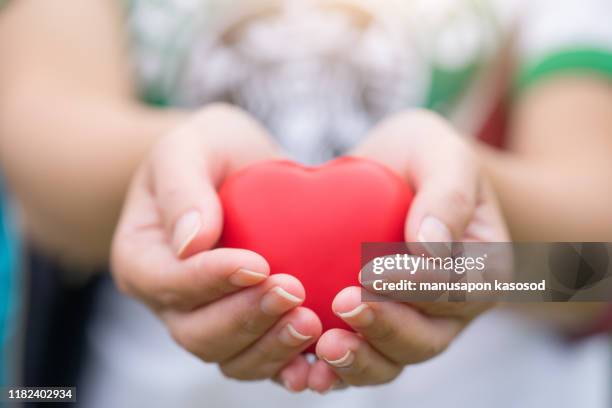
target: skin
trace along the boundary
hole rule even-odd
[[[115,237],[112,254],[114,277],[121,290],[144,301],[162,319],[177,342],[203,360],[217,363],[228,377],[248,380],[273,378],[293,392],[309,388],[323,393],[339,384],[366,385],[391,381],[405,365],[437,356],[469,322],[485,309],[459,305],[451,310],[437,310],[426,304],[412,305],[393,303],[361,305],[353,287],[340,292],[332,305],[362,336],[336,329],[322,334],[317,316],[300,306],[304,288],[292,276],[270,275],[266,261],[256,254],[246,251],[211,248],[220,232],[221,215],[215,189],[227,174],[247,164],[280,155],[269,136],[257,122],[236,108],[216,104],[194,112],[160,111],[141,105],[136,97],[125,54],[120,15],[114,3],[89,0],[65,0],[61,9],[48,2],[21,0],[10,4],[0,15],[0,160],[4,174],[19,200],[32,242],[80,269],[108,262],[111,238],[130,179],[138,167]],[[417,187],[416,206],[406,224],[406,239],[457,240],[467,237],[493,242],[508,239],[492,190],[496,192],[513,240],[608,240],[612,228],[610,184],[607,175],[612,174],[612,87],[601,78],[576,75],[558,77],[536,85],[517,99],[511,121],[510,149],[502,153],[465,141],[441,118],[423,111],[402,113],[381,123],[352,154],[381,160]],[[577,327],[590,319],[602,306],[564,311],[564,327]],[[311,366],[299,353],[316,340],[319,360]],[[429,215],[440,222],[423,224]],[[429,164],[443,162],[443,170]]]
[[[10,2],[0,13],[0,54],[3,62],[0,68],[0,160],[3,176],[10,184],[21,205],[27,232],[36,245],[79,271],[108,263],[111,238],[131,176],[154,142],[184,120],[187,115],[181,112],[156,110],[138,103],[125,52],[119,11],[114,2],[68,0],[61,9],[50,3],[26,0]]]
[[[483,166],[493,184],[514,240],[521,241],[609,241],[612,235],[612,184],[608,181],[612,170],[612,82],[597,76],[573,76],[569,74],[559,74],[541,82],[520,95],[512,113],[508,151],[501,152],[482,145],[474,146]]]

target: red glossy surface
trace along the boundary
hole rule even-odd
[[[336,294],[345,287],[358,284],[358,275],[360,268],[360,247],[362,242],[396,242],[404,240],[404,224],[413,195],[408,185],[397,175],[381,165],[370,161],[348,157],[338,159],[319,167],[307,167],[287,161],[275,161],[256,164],[234,174],[227,179],[220,191],[224,212],[224,228],[220,246],[250,249],[264,256],[270,264],[272,273],[286,273],[297,277],[304,285],[306,292],[305,306],[315,311],[321,319],[325,330],[336,327],[349,327],[331,311],[331,304]]]

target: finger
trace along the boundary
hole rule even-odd
[[[433,301],[438,299],[445,291],[423,291],[417,290],[418,284],[424,279],[431,283],[438,282],[449,282],[448,274],[442,273],[438,268],[426,269],[420,263],[416,266],[411,266],[409,270],[400,268],[395,259],[398,254],[380,257],[377,257],[379,267],[383,265],[387,258],[392,258],[394,265],[389,269],[384,268],[384,273],[378,274],[374,273],[375,267],[373,261],[366,263],[362,268],[358,276],[358,280],[362,288],[362,298],[371,301],[398,300],[396,301],[419,300]],[[407,289],[402,286],[408,280],[415,286]],[[406,254],[405,261],[416,256]],[[412,248],[416,245],[413,243],[408,243]],[[434,246],[436,249],[439,245]]]
[[[324,360],[343,381],[350,385],[360,386],[381,384],[389,382],[398,376],[402,370],[401,366],[387,359],[366,342],[361,336],[355,333],[340,329],[333,329],[324,333],[317,343],[316,353],[318,357]]]
[[[272,378],[286,365],[304,350],[318,339],[322,330],[321,322],[314,312],[309,309],[298,307],[285,314],[275,325],[258,340],[239,354],[221,364],[220,368],[227,377],[242,380],[252,380]],[[292,378],[296,387],[301,379]]]
[[[153,193],[147,186],[150,174],[143,165],[137,172],[130,188],[124,209],[113,240],[111,268],[116,282],[121,290],[144,301],[154,308],[165,307],[191,308],[211,301],[245,287],[259,283],[269,275],[269,267],[266,261],[259,255],[249,251],[236,249],[218,249],[203,253],[180,262],[168,247],[165,231],[159,224],[158,207]]]
[[[291,392],[300,392],[305,390],[308,386],[308,376],[310,368],[310,365],[305,356],[301,354],[293,358],[293,360],[280,371],[275,380],[280,384],[284,386],[284,388]]]
[[[197,254],[183,261],[176,259],[164,242],[153,243],[134,235],[129,243],[121,244],[121,249],[116,251],[114,257],[118,272],[116,277],[125,292],[144,301],[155,309],[164,308],[174,308],[182,310],[190,310],[197,306],[201,306],[247,287],[256,285],[264,281],[270,274],[269,266],[265,259],[252,251],[228,248],[219,248]],[[163,242],[163,236],[158,239]]]
[[[322,360],[316,360],[311,366],[308,375],[308,388],[321,394],[325,394],[334,389],[335,389],[336,385],[342,383],[342,381],[329,364]]]
[[[184,126],[162,139],[156,146],[150,159],[151,188],[155,197],[164,227],[174,252],[178,257],[187,257],[192,254],[212,247],[219,238],[222,225],[222,208],[216,193],[212,164],[208,161],[195,129],[189,126]]]
[[[279,319],[282,315],[300,305],[304,299],[304,288],[296,278],[289,275],[278,274],[271,276],[261,284],[223,298],[206,306],[190,312],[165,311],[160,315],[167,325],[176,341],[182,346],[207,362],[220,362],[228,360],[242,351],[263,336]]]
[[[334,312],[355,330],[374,348],[388,359],[400,365],[416,363],[426,360],[442,352],[466,324],[462,319],[425,316],[415,308],[407,304],[395,302],[373,302],[365,303],[361,302],[361,293],[359,287],[351,287],[343,290],[336,297],[332,305]]]
[[[406,226],[406,239],[410,242],[448,242],[461,239],[474,211],[480,182],[477,161],[473,153],[459,135],[440,117],[432,113],[421,111],[416,111],[397,115],[385,121],[374,129],[370,138],[355,151],[355,155],[381,161],[396,171],[415,187],[416,195],[411,207]],[[412,139],[411,151],[396,148],[408,134]]]
[[[167,245],[166,235],[160,225],[158,210],[156,200],[149,186],[151,175],[146,166],[142,165],[138,170],[131,184],[123,211],[114,236],[111,261],[111,270],[118,286],[123,292],[139,298],[152,306],[158,306],[168,302],[177,295],[181,295],[183,291],[189,292],[197,282],[189,279],[196,277],[194,273],[184,273],[184,271],[176,271],[180,265]],[[195,273],[197,268],[186,268]],[[265,273],[266,267],[260,272]]]
[[[481,190],[480,201],[477,206],[474,216],[470,224],[466,230],[464,239],[467,241],[482,242],[506,242],[510,241],[510,236],[492,187],[488,181],[484,180]]]
[[[421,167],[416,175],[417,190],[406,225],[406,241],[431,242],[445,242],[460,241],[473,216],[476,207],[480,181],[476,166],[470,160],[453,151],[461,149],[448,149],[444,151],[439,151],[435,160],[421,162]]]
[[[141,165],[137,170],[130,184],[122,210],[120,218],[115,231],[113,242],[117,241],[116,237],[119,236],[122,244],[130,244],[130,238],[144,231],[154,230],[159,221],[155,198],[148,187],[150,183],[150,174],[148,170],[148,166]]]
[[[216,191],[226,176],[244,166],[261,160],[279,157],[278,151],[265,130],[254,120],[238,109],[223,105],[211,105],[201,110],[186,124],[165,137],[155,145],[151,158],[152,188],[155,194],[161,213],[163,222],[175,252],[180,257],[187,257],[195,253],[209,248],[218,241],[222,225],[222,210]]]

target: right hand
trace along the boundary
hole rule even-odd
[[[301,352],[318,339],[322,330],[320,320],[311,310],[300,307],[305,295],[303,285],[293,276],[278,274],[269,277],[269,266],[263,257],[249,250],[214,247],[222,231],[222,210],[216,191],[226,176],[247,165],[262,160],[278,158],[280,154],[263,128],[247,114],[235,108],[221,105],[212,105],[196,113],[183,125],[160,140],[137,172],[130,189],[124,210],[114,237],[112,252],[112,269],[115,282],[122,291],[145,302],[163,321],[178,344],[206,362],[218,363],[223,373],[230,378],[249,380],[272,378],[282,383],[290,390],[300,391],[306,388],[309,366]]]

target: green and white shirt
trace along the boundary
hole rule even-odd
[[[612,6],[608,0],[563,1],[457,0],[130,0],[128,15],[137,72],[143,97],[149,103],[166,106],[196,107],[209,102],[222,101],[239,105],[254,114],[267,125],[290,154],[304,162],[320,162],[342,153],[356,143],[374,123],[390,113],[409,107],[424,107],[443,113],[465,134],[478,135],[490,128],[491,120],[512,90],[529,86],[543,77],[569,69],[595,71],[612,76]]]

